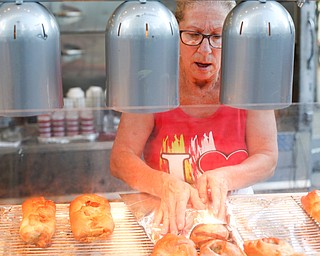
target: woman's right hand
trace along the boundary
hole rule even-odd
[[[159,208],[155,215],[154,224],[159,227],[161,223],[162,225],[161,233],[165,234],[169,232],[174,234],[178,234],[179,232],[183,231],[186,226],[186,213],[187,205],[195,209],[205,209],[205,204],[201,200],[199,196],[198,191],[189,184],[176,178],[173,176],[163,172],[162,179],[162,187],[161,200]]]

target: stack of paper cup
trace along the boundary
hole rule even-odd
[[[74,103],[72,99],[68,98],[64,98],[64,106],[66,110],[65,116],[66,130],[67,136],[74,136],[79,134],[79,112],[75,109],[74,108]]]
[[[51,117],[52,130],[54,138],[55,137],[64,137],[65,135],[65,119],[64,112],[60,111],[56,111],[58,112],[54,112]]]
[[[84,110],[80,112],[80,118],[81,134],[86,135],[92,134],[95,133],[94,120],[93,114],[91,110]]]
[[[44,138],[48,138],[51,137],[51,116],[48,114],[43,114],[45,115],[41,115],[37,116],[37,120],[39,136]]]

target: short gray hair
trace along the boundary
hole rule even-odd
[[[175,15],[178,22],[178,23],[183,20],[184,16],[184,13],[186,8],[195,4],[201,3],[204,4],[207,2],[215,2],[226,8],[228,11],[232,9],[236,4],[236,1],[234,0],[177,0],[176,3],[176,8]]]

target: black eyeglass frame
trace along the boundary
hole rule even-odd
[[[209,45],[214,48],[221,49],[222,44],[221,42],[220,46],[216,46],[212,45],[210,39],[211,37],[216,38],[222,38],[222,35],[217,35],[213,34],[207,35],[209,34],[203,34],[199,32],[188,30],[180,30],[180,39],[183,44],[190,46],[199,46],[203,42],[204,38],[208,39]],[[200,35],[202,36],[202,38],[199,43],[195,44],[189,44],[184,42],[182,38],[182,33],[185,33],[183,32],[188,32]]]

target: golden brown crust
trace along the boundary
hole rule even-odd
[[[208,242],[204,244],[200,247],[200,256],[216,256],[220,255],[225,256],[245,256],[245,255],[240,248],[236,245],[228,241],[215,239]]]
[[[37,246],[42,248],[50,246],[52,241],[51,240],[55,232],[56,220],[56,206],[53,201],[47,200],[43,197],[37,197],[28,199],[22,204],[22,219],[19,230],[20,236],[22,240],[29,244],[33,244]]]
[[[318,222],[320,223],[320,191],[318,190],[314,190],[301,197],[301,202],[302,206],[307,213]]]
[[[157,242],[154,247],[154,249],[151,255],[152,256],[197,256],[197,252],[194,243],[189,239],[184,236],[171,234],[168,233],[160,239]]]
[[[226,226],[222,224],[200,224],[196,226],[195,226],[191,232],[190,237],[190,238],[195,244],[197,248],[200,248],[202,244],[203,244],[214,239],[227,240],[228,240],[229,236],[229,232]]]
[[[69,214],[71,229],[75,239],[82,242],[89,242],[98,239],[104,239],[113,233],[114,227],[114,223],[113,218],[111,214],[111,208],[108,200],[100,196],[93,194],[84,194],[74,199],[70,204],[69,210]]]
[[[272,256],[273,256],[296,255],[291,245],[287,242],[283,240],[278,239],[278,238],[271,237],[269,238],[265,238],[254,240],[249,240],[244,242],[244,251],[247,255],[248,256],[267,256],[265,255]]]

